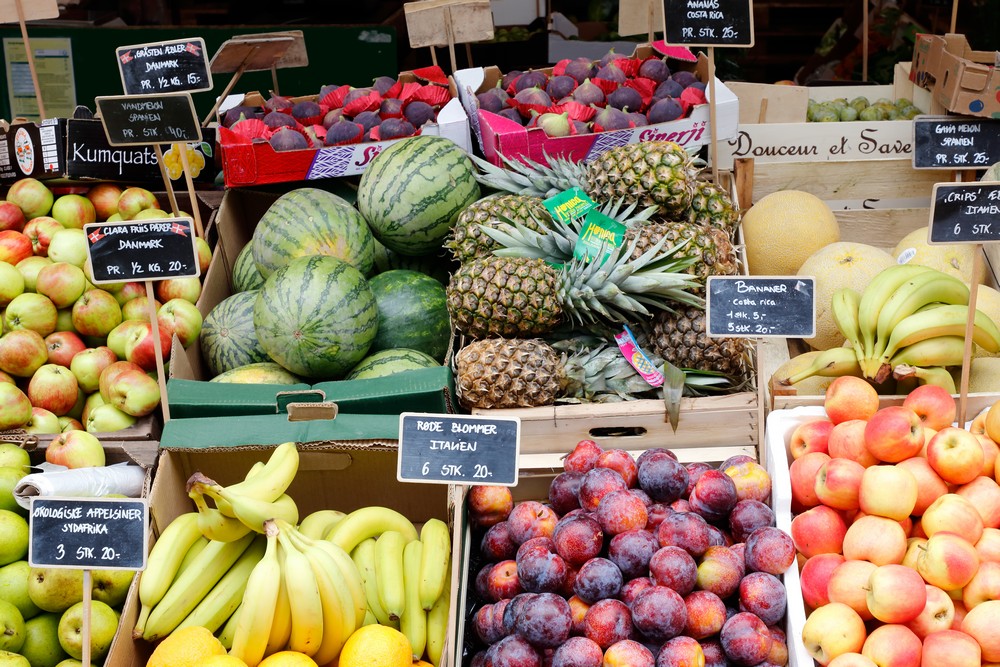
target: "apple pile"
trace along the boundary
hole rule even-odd
[[[791,535],[802,560],[801,587],[808,614],[801,636],[805,647],[819,664],[835,667],[887,666],[902,667],[938,666],[965,667],[1000,663],[1000,487],[995,479],[998,448],[992,436],[1000,436],[1000,407],[995,406],[972,421],[968,430],[954,426],[956,402],[944,388],[925,384],[907,395],[902,404],[879,409],[878,396],[870,384],[856,376],[837,377],[824,397],[827,417],[803,422],[790,435],[792,507]]]
[[[466,637],[466,647],[480,647],[471,664],[475,667],[635,667],[754,665],[769,667],[788,664],[787,640],[779,625],[785,614],[787,597],[780,576],[795,562],[793,540],[777,527],[769,504],[771,481],[767,471],[750,456],[733,456],[716,468],[704,463],[680,464],[671,450],[652,448],[635,459],[623,449],[604,450],[592,440],[581,440],[564,460],[564,469],[550,484],[547,503],[529,500],[514,504],[508,487],[474,486],[467,496],[468,515],[480,548],[473,549],[469,606],[474,637]]]
[[[29,528],[26,511],[15,502],[12,490],[16,481],[26,474],[31,461],[26,451],[9,442],[0,445],[0,664],[16,667],[54,666],[76,664],[82,658],[83,588],[83,571],[78,569],[34,568],[27,561]],[[128,570],[93,570],[92,575],[91,629],[91,655],[97,665],[110,647],[118,626],[118,618],[134,574]]]
[[[167,217],[151,191],[99,183],[83,194],[67,194],[57,197],[41,182],[31,178],[15,182],[0,205],[0,310],[0,431],[18,428],[37,434],[57,434],[70,431],[107,432],[125,429],[158,407],[161,395],[155,378],[156,358],[145,285],[138,282],[92,285],[83,226],[96,221],[135,220]],[[155,305],[164,359],[168,358],[173,334],[186,347],[198,339],[203,319],[195,304],[202,290],[199,278],[175,278],[155,283]],[[199,237],[195,242],[203,275],[212,256],[208,244]]]

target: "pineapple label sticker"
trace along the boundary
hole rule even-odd
[[[200,273],[192,218],[159,218],[115,223],[89,223],[83,227],[87,243],[87,255],[93,269],[93,280],[95,284],[135,281],[163,280],[168,278],[197,277]]]
[[[815,333],[815,279],[811,277],[789,276],[783,277],[711,276],[707,284],[707,305],[708,335],[716,337],[813,337]]]
[[[401,413],[400,418],[397,476],[398,481],[468,485],[487,484],[492,485],[515,486],[518,480],[518,460],[520,441],[520,419],[515,417],[490,417],[425,413]]]
[[[122,498],[74,498],[32,497],[29,512],[29,564],[33,567],[47,567],[108,570],[113,569],[140,570],[145,568],[148,542],[148,504],[144,499]]]
[[[976,244],[1000,241],[1000,182],[979,181],[966,183],[938,183],[934,186],[931,203],[929,241],[932,244],[971,243]]]

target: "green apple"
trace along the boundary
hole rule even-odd
[[[120,410],[113,405],[106,403],[90,410],[85,425],[86,431],[90,433],[100,433],[118,431],[128,428],[135,424],[136,418]]]
[[[28,584],[28,593],[33,603],[43,610],[50,612],[62,612],[83,599],[83,570],[58,568],[31,568]]]
[[[17,653],[6,651],[0,651],[0,667],[33,667],[29,661],[23,656]]]
[[[19,610],[11,603],[0,599],[0,650],[18,652],[23,644],[25,637],[25,630],[24,621]]]
[[[24,259],[17,263],[15,267],[21,273],[24,284],[24,292],[31,292],[35,290],[37,275],[41,268],[54,262],[47,257],[34,255]]]
[[[55,667],[83,667],[83,663],[79,660],[68,658],[58,663]],[[89,667],[93,667],[92,662]]]
[[[28,525],[26,519],[16,513],[6,510],[0,510],[0,565],[6,565],[25,558],[28,550]]]
[[[5,262],[0,262],[0,307],[5,306],[18,295],[22,294],[25,290],[24,280],[22,275],[15,266]]]
[[[103,602],[112,607],[118,607],[124,603],[135,572],[134,570],[93,570],[92,575],[92,595],[93,599]]]
[[[41,611],[32,601],[28,593],[28,584],[31,568],[26,560],[20,560],[0,568],[0,598],[14,604],[21,613],[24,620],[28,620],[38,615]]]
[[[26,470],[22,467],[0,467],[0,509],[11,511],[22,515],[26,515],[27,511],[17,504],[13,494],[13,490],[18,481],[27,474]]]
[[[90,647],[92,660],[99,660],[106,655],[117,631],[119,616],[111,607],[102,602],[94,600],[90,604]],[[58,626],[58,635],[60,644],[67,654],[76,659],[82,659],[82,646],[83,642],[82,631],[84,606],[82,601],[72,606],[63,613]]]
[[[68,655],[62,648],[59,641],[58,630],[61,614],[55,613],[45,613],[25,622],[25,639],[19,653],[29,659],[30,667],[53,667],[62,660],[66,659]]]
[[[15,444],[11,443],[0,443],[0,467],[26,467],[30,466],[30,455],[26,450]]]
[[[53,234],[49,245],[48,258],[55,262],[66,262],[82,268],[87,257],[87,241],[83,229],[67,228]]]

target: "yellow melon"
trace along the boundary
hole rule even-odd
[[[980,285],[977,290],[976,309],[988,315],[994,322],[1000,325],[1000,291],[986,285]],[[1000,357],[1000,352],[996,353],[989,353],[977,345],[973,345],[973,357]]]
[[[803,262],[797,273],[801,276],[813,276],[816,280],[816,336],[805,340],[812,348],[822,350],[841,345],[844,341],[844,336],[838,329],[832,318],[831,309],[832,295],[839,288],[848,287],[862,293],[873,277],[883,270],[895,264],[893,257],[881,249],[861,243],[837,242],[820,249]]]
[[[840,239],[839,225],[833,213],[827,205],[816,196],[806,192],[794,190],[784,190],[769,194],[761,199],[746,212],[741,220],[749,273],[753,275],[794,275],[805,259],[821,248]]]
[[[976,358],[971,360],[971,372],[969,380],[969,386],[968,393],[974,393],[982,392],[995,393],[1000,392],[1000,358],[986,357]]]
[[[891,254],[901,263],[913,263],[930,267],[957,277],[968,283],[972,281],[973,262],[975,254],[978,250],[974,244],[938,244],[932,245],[928,243],[928,227],[924,226],[907,234],[897,244]],[[981,261],[981,268],[976,277],[976,282],[983,283],[986,278],[986,263]]]

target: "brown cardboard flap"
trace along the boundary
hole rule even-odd
[[[330,402],[298,402],[286,404],[289,422],[323,420],[332,420],[336,418],[338,413],[338,407],[336,403]]]

